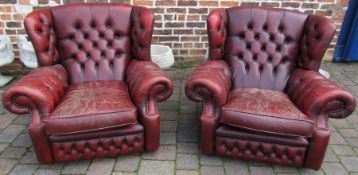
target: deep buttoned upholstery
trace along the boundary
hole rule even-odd
[[[214,9],[209,15],[207,20],[209,44],[209,60],[201,64],[195,69],[187,82],[185,90],[188,97],[196,102],[203,102],[203,112],[199,118],[200,124],[199,150],[205,154],[214,154],[270,163],[315,169],[319,169],[323,160],[330,136],[330,131],[328,127],[328,118],[345,118],[354,111],[356,104],[354,96],[338,85],[322,76],[318,72],[322,58],[335,32],[335,27],[328,18],[282,9],[276,9],[257,7],[233,7],[226,9]]]
[[[132,153],[155,150],[159,147],[160,119],[155,103],[167,99],[173,92],[173,84],[166,74],[155,64],[150,59],[150,48],[154,18],[152,12],[147,8],[114,3],[82,3],[39,9],[32,12],[25,19],[25,27],[34,47],[40,67],[29,73],[4,92],[3,97],[3,103],[6,108],[15,113],[22,114],[31,112],[32,122],[28,129],[39,163],[50,163],[110,156],[111,157]]]

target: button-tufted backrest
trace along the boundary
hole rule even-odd
[[[285,86],[290,74],[296,66],[296,60],[299,54],[299,46],[302,36],[307,15],[295,12],[285,10],[243,7],[245,8],[231,8],[227,10],[228,16],[228,35],[225,52],[227,61],[229,62],[233,72],[233,84],[234,88],[245,87],[251,87],[284,91]]]
[[[318,70],[324,53],[328,46],[333,36],[335,28],[333,24],[326,18],[288,10],[257,7],[234,7],[226,9],[216,9],[211,12],[208,18],[209,47],[209,55],[210,59],[226,59],[231,68],[233,80],[233,89],[240,88],[259,88],[283,91],[291,74],[296,67],[312,70]]]
[[[153,20],[153,15],[149,9],[142,7],[137,7],[123,4],[113,3],[80,3],[54,7],[47,9],[32,12],[25,20],[25,25],[34,46],[41,66],[62,63],[68,72],[70,81],[74,83],[86,81],[103,80],[124,80],[127,65],[133,59],[150,60],[150,46],[152,34]],[[40,56],[45,54],[48,55],[53,55],[57,56],[45,61]],[[43,47],[41,42],[50,39],[49,47]],[[48,31],[51,31],[50,38],[45,36]],[[39,45],[42,49],[36,49]],[[50,53],[51,49],[56,50]],[[30,30],[33,28],[38,30]]]

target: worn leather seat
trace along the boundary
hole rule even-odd
[[[330,132],[328,125],[328,118],[343,118],[348,116],[354,111],[356,104],[354,96],[338,85],[322,76],[318,72],[322,58],[335,32],[335,27],[329,19],[315,15],[311,15],[285,9],[254,7],[247,6],[212,10],[207,19],[209,46],[209,59],[198,66],[189,78],[186,84],[185,91],[188,97],[192,100],[203,103],[203,111],[200,116],[199,151],[205,154],[213,154],[269,163],[309,168],[318,170],[321,166],[330,137]]]
[[[223,105],[220,119],[220,123],[226,124],[235,127],[250,130],[250,131],[265,134],[271,134],[281,136],[311,136],[314,128],[314,121],[309,117],[300,111],[284,92],[253,88],[242,88],[231,91],[227,104]]]
[[[122,81],[115,81],[95,81],[79,83],[73,85],[68,88],[66,93],[61,101],[53,112],[44,121],[46,128],[46,132],[51,135],[62,134],[71,134],[98,131],[119,128],[125,126],[135,124],[137,123],[137,109],[131,101],[126,83]]]
[[[31,113],[32,121],[28,129],[39,164],[118,156],[133,153],[156,150],[159,146],[160,120],[156,103],[167,99],[173,93],[173,84],[167,75],[156,64],[151,61],[150,48],[153,29],[154,17],[150,9],[118,3],[80,3],[39,9],[28,14],[24,21],[25,27],[36,53],[39,67],[23,77],[3,93],[3,105],[12,112],[19,114]]]

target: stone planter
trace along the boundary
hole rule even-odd
[[[27,40],[26,36],[18,36],[17,39],[20,55],[20,59],[23,64],[27,67],[30,68],[34,68],[38,67],[38,65],[36,55],[33,47],[31,42]]]
[[[326,71],[322,69],[319,69],[319,73],[328,79],[330,78],[330,76],[329,72]]]
[[[0,35],[0,66],[3,66],[12,63],[14,59],[14,54],[11,41],[9,37],[9,36],[2,35],[1,37]],[[0,86],[3,87],[13,79],[13,77],[7,76],[0,74]]]
[[[158,45],[155,44],[151,45],[151,55],[152,61],[156,63],[160,68],[170,68],[174,63],[175,62],[173,53],[171,48],[167,46],[163,45]]]

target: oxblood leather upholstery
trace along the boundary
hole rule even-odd
[[[53,111],[60,100],[63,96],[68,85],[67,80],[67,74],[64,68],[60,65],[56,65],[54,66],[48,66],[39,68],[32,71],[27,75],[15,83],[13,87],[6,90],[3,97],[4,106],[9,110],[15,113],[24,114],[30,112],[30,111],[35,112],[39,115],[46,117],[50,115]]]
[[[300,111],[284,92],[253,88],[242,88],[238,89],[232,90],[227,104],[223,105],[220,119],[220,123],[229,125],[244,129],[251,130],[255,132],[266,134],[271,134],[281,136],[311,136],[314,128],[314,123],[312,119]]]
[[[49,138],[52,143],[52,148],[54,151],[54,160],[59,162],[86,159],[91,159],[97,157],[99,158],[104,157],[114,157],[122,155],[144,151],[144,135],[143,128],[140,124],[123,127],[123,128],[119,130],[118,129],[105,131],[101,132],[91,133],[78,134],[70,135],[53,135]]]
[[[199,119],[201,124],[200,131],[200,136],[199,145],[214,145],[215,141],[214,138],[215,130],[218,125],[218,121],[220,112],[220,107],[226,103],[231,85],[231,73],[229,68],[226,62],[222,60],[211,60],[203,63],[194,71],[189,79],[186,84],[185,90],[186,94],[191,100],[204,103],[204,106],[202,114]],[[214,148],[211,146],[199,146],[199,148],[203,153],[207,153],[212,152]]]
[[[200,126],[199,149],[204,154],[215,154],[284,165],[309,168],[317,170],[321,166],[329,139],[330,133],[327,122],[329,118],[341,118],[346,117],[354,111],[356,104],[355,98],[351,94],[335,83],[319,75],[318,71],[323,56],[335,32],[335,27],[327,18],[281,9],[275,9],[256,7],[233,7],[226,9],[214,9],[208,16],[209,60],[201,64],[195,69],[187,82],[185,90],[188,97],[193,100],[204,104],[203,111],[200,117]]]
[[[309,144],[307,140],[301,137],[291,137],[285,138],[275,137],[267,135],[259,135],[248,132],[242,131],[238,131],[234,128],[232,128],[225,126],[221,126],[217,129],[216,136],[216,140],[215,144],[216,150],[216,154],[224,156],[228,156],[236,158],[242,158],[247,160],[251,160],[267,162],[272,163],[279,163],[283,165],[293,165],[298,167],[303,165],[304,160],[305,156],[306,148]]]
[[[28,129],[39,163],[50,163],[110,156],[111,157],[132,153],[157,150],[159,143],[159,116],[155,102],[167,99],[173,92],[173,84],[161,69],[150,60],[150,46],[154,20],[152,12],[148,8],[112,3],[86,3],[84,4],[74,4],[41,9],[32,12],[25,19],[25,27],[34,46],[40,67],[29,73],[4,92],[3,97],[3,105],[12,112],[20,114],[31,112],[32,116],[32,122]]]
[[[126,83],[122,81],[110,80],[112,81],[94,81],[74,84],[68,88],[66,94],[56,108],[44,121],[46,127],[46,131],[49,135],[70,134],[96,131],[100,130],[118,128],[128,125],[132,125],[137,123],[137,113],[135,105],[131,102]]]
[[[349,116],[355,108],[355,99],[351,94],[341,87],[334,82],[328,80],[317,72],[300,69],[297,69],[292,75],[288,83],[288,86],[286,92],[290,97],[291,99],[296,105],[299,108],[305,113],[310,116],[316,118],[322,116],[326,116],[332,118],[343,118]],[[325,127],[324,125],[321,127]]]
[[[146,147],[147,151],[153,151],[157,149],[159,145],[160,119],[155,102],[157,101],[159,102],[164,100],[168,98],[173,92],[173,85],[171,81],[165,74],[157,65],[150,61],[138,61],[134,60],[128,65],[127,72],[127,80],[129,89],[131,89],[131,95],[132,99],[138,108],[138,118],[142,123],[144,127],[146,140]]]

